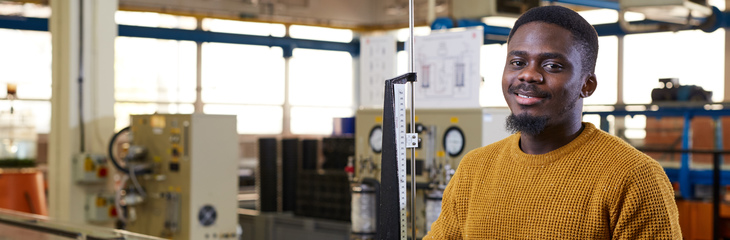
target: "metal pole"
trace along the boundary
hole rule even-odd
[[[720,230],[720,206],[721,202],[720,197],[721,175],[721,167],[723,162],[722,157],[719,151],[722,151],[723,147],[723,143],[722,142],[723,138],[722,131],[722,122],[719,116],[714,116],[713,118],[715,134],[715,147],[716,151],[713,155],[713,177],[712,192],[713,224],[712,228],[713,232],[713,240],[715,240],[721,237]]]
[[[415,148],[411,148],[411,199],[410,210],[412,234],[412,238],[413,240],[417,239],[416,230],[416,214],[415,210],[416,198],[416,169]],[[415,73],[414,48],[414,0],[409,0],[409,53],[409,72]],[[411,133],[415,134],[415,113],[414,100],[415,88],[414,86],[415,82],[410,82],[410,115]]]
[[[712,193],[712,210],[713,208],[712,218],[713,222],[712,227],[712,239],[714,240],[718,239],[721,235],[719,230],[720,218],[719,214],[720,210],[720,163],[721,154],[718,152],[713,153],[713,179],[712,188],[713,186]]]

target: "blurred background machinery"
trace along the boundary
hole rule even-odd
[[[658,80],[661,87],[653,89],[651,93],[652,103],[688,102],[703,103],[711,102],[712,98],[712,91],[706,91],[701,87],[694,85],[680,85],[678,78],[663,78]]]
[[[350,182],[345,168],[355,152],[354,138],[355,118],[337,118],[334,122],[334,132],[328,137],[306,139],[292,138],[258,138],[258,169],[256,177],[257,198],[243,200],[238,204],[244,208],[239,209],[239,219],[243,232],[242,239],[348,239],[350,230],[351,204]],[[250,204],[253,200],[257,204]],[[246,194],[252,194],[249,190]]]
[[[236,199],[238,186],[237,170],[236,127],[235,116],[191,114],[184,115],[156,114],[154,115],[135,115],[131,117],[127,145],[119,147],[115,141],[118,135],[111,141],[109,150],[114,164],[120,172],[127,173],[122,177],[115,195],[115,200],[117,215],[125,229],[134,232],[171,239],[237,239]],[[117,160],[118,152],[123,152],[124,157]]]
[[[478,108],[474,109],[423,109],[416,112],[416,130],[422,140],[416,150],[416,213],[408,214],[416,214],[417,238],[422,237],[439,216],[443,191],[455,172],[463,156],[471,150],[493,143],[510,135],[505,129],[504,121],[511,112],[506,108]],[[380,171],[382,144],[382,109],[362,109],[357,112],[356,117],[355,157],[350,163],[352,167],[352,237],[358,239],[372,239],[376,236],[378,196],[380,185]],[[408,175],[411,175],[410,159],[407,165]]]
[[[131,230],[172,239],[234,238],[240,232],[243,239],[335,239],[368,238],[378,232],[374,207],[378,204],[382,119],[378,109],[365,109],[382,104],[382,81],[403,68],[407,0],[348,1],[332,0],[176,0],[60,1],[14,0],[0,2],[0,46],[0,81],[10,82],[0,103],[0,207],[55,217],[73,223],[68,229],[88,223]],[[423,235],[440,212],[441,192],[467,151],[503,137],[502,109],[478,107],[502,106],[499,82],[507,35],[518,14],[538,5],[561,5],[576,10],[597,28],[603,50],[596,70],[603,84],[586,103],[602,112],[586,111],[584,120],[625,139],[660,161],[675,187],[684,239],[711,239],[713,225],[728,230],[728,164],[717,164],[711,153],[730,148],[729,98],[721,86],[729,86],[726,62],[730,53],[726,39],[730,16],[723,0],[576,0],[544,1],[522,0],[416,0],[416,34],[437,37],[448,28],[481,26],[485,34],[473,52],[481,62],[470,67],[460,60],[445,69],[423,64],[419,76],[434,89],[437,73],[455,69],[438,81],[455,81],[458,88],[476,90],[474,109],[419,109],[418,132],[422,141],[416,155],[417,200],[418,237]],[[237,122],[212,123],[199,114],[238,114]],[[105,154],[108,136],[129,125],[111,144],[112,154]],[[329,130],[332,118],[357,116],[357,123],[344,119]],[[667,74],[683,79],[660,79],[661,87],[652,91],[654,80]],[[15,221],[44,225],[46,219],[35,217]],[[229,214],[237,214],[242,231],[236,231]],[[464,80],[465,69],[477,72],[475,81]],[[495,129],[494,140],[482,137],[487,129]],[[197,113],[192,115],[136,115],[154,113]],[[445,55],[434,55],[433,60],[451,62]],[[0,237],[9,232],[24,230],[0,228]],[[722,173],[717,181],[712,172],[719,166]],[[113,234],[93,237],[119,238],[118,231]],[[655,56],[649,65],[640,56]],[[446,42],[444,50],[457,46]],[[687,60],[679,67],[675,59]],[[0,222],[8,219],[0,211]],[[709,203],[722,198],[722,204]]]

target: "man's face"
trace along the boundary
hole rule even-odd
[[[557,25],[541,22],[532,22],[521,26],[513,35],[508,45],[508,53],[503,74],[502,86],[505,99],[514,115],[547,118],[547,126],[564,123],[576,114],[575,105],[582,106],[581,92],[588,74],[582,74],[581,54],[574,42],[571,32]],[[577,114],[580,114],[581,108],[577,108]]]

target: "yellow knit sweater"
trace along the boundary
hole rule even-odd
[[[424,239],[681,239],[677,208],[672,187],[664,171],[657,162],[618,138],[605,133],[589,123],[584,123],[585,128],[579,136],[567,145],[545,154],[537,155],[525,154],[519,147],[519,133],[493,144],[473,150],[462,159],[457,171],[445,191],[440,216]]]

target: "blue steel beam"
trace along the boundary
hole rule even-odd
[[[354,41],[349,43],[345,43],[298,39],[287,37],[258,36],[226,33],[213,32],[198,30],[172,29],[119,25],[119,36],[164,39],[203,42],[210,42],[240,44],[258,45],[267,46],[275,46],[285,48],[301,48],[340,51],[350,52],[353,56],[358,56],[360,47],[358,41]]]
[[[690,175],[691,173],[690,166],[689,153],[685,152],[681,154],[681,166],[679,174],[679,183],[681,195],[685,198],[690,199],[694,197],[694,186],[692,183]],[[689,149],[690,125],[692,117],[693,117],[690,112],[685,112],[684,118],[684,122],[682,134],[682,149]]]
[[[690,180],[691,184],[696,185],[713,185],[712,174],[712,170],[690,170]],[[671,182],[679,182],[680,169],[674,168],[663,168],[668,177]],[[721,176],[721,180],[720,182],[721,186],[725,186],[730,185],[730,171],[726,170],[723,170]]]
[[[683,108],[660,108],[659,110],[653,111],[649,110],[643,111],[629,111],[625,110],[607,111],[588,111],[583,113],[584,115],[589,114],[594,114],[602,116],[600,117],[605,117],[609,115],[620,116],[627,116],[644,115],[648,117],[668,117],[666,116],[683,117],[687,113],[691,114],[691,116],[707,116],[711,117],[716,116],[730,116],[730,109],[714,110],[706,110],[702,108],[691,109]]]
[[[359,55],[359,43],[357,40],[347,43],[321,41],[300,39],[296,39],[285,37],[258,36],[237,34],[212,32],[197,30],[174,29],[146,27],[122,25],[118,25],[118,35],[125,37],[134,37],[190,41],[228,43],[273,46],[282,47],[285,51],[290,53],[292,48],[301,48],[325,50],[342,51],[348,52],[354,56]],[[49,31],[48,19],[42,18],[10,17],[4,17],[0,16],[0,28],[23,30],[42,31]]]
[[[569,4],[583,6],[608,9],[619,10],[619,3],[616,1],[611,1],[591,0],[553,0],[549,2],[556,2]]]
[[[48,19],[42,18],[15,17],[11,16],[0,16],[0,28],[13,29],[21,30],[42,31],[49,31]]]

